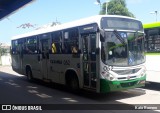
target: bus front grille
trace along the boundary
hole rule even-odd
[[[126,77],[118,77],[118,80],[128,80],[128,78]],[[134,79],[138,76],[130,76],[129,80],[130,79]]]
[[[123,87],[126,88],[124,87],[129,87],[133,86],[138,82],[136,81],[133,82],[123,83],[120,84],[122,88]]]
[[[123,75],[134,74],[138,72],[141,68],[138,68],[136,69],[123,70],[112,70],[119,75]]]

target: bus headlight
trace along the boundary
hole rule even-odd
[[[139,76],[138,74],[138,78],[140,78],[144,76],[146,72],[145,68],[140,74]]]
[[[114,77],[111,73],[107,72],[102,72],[101,74],[103,78],[111,81],[116,80],[117,80],[116,77]]]

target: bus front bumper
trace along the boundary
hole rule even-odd
[[[132,80],[116,81],[109,81],[105,79],[100,79],[100,92],[103,93],[111,92],[115,91],[119,91],[133,88],[141,87],[145,86],[146,76],[147,75],[143,76],[142,78],[139,78]]]

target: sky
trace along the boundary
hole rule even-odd
[[[11,40],[13,36],[21,34],[32,31],[39,27],[49,23],[57,21],[61,23],[62,24],[68,22],[91,16],[98,15],[100,10],[100,6],[93,3],[97,0],[35,0],[35,1],[21,9],[12,14],[6,18],[2,19],[0,22],[0,43],[5,43],[10,44]],[[160,10],[159,3],[160,5],[160,0],[126,0],[126,3],[128,10],[134,14],[136,18],[140,20],[143,24],[146,23],[155,22],[156,20],[156,15],[154,14],[150,14],[150,12],[158,11],[159,13],[157,16],[157,21],[160,21]],[[21,25],[26,23],[30,23],[35,26],[34,28],[30,27],[31,28],[22,29],[24,28],[17,28]],[[102,4],[103,3],[107,1],[106,0],[100,0]]]

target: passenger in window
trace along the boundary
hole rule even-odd
[[[57,51],[55,43],[53,41],[52,46],[52,53],[56,53]]]
[[[78,49],[77,45],[72,45],[74,46],[71,46],[72,53],[78,53]]]

